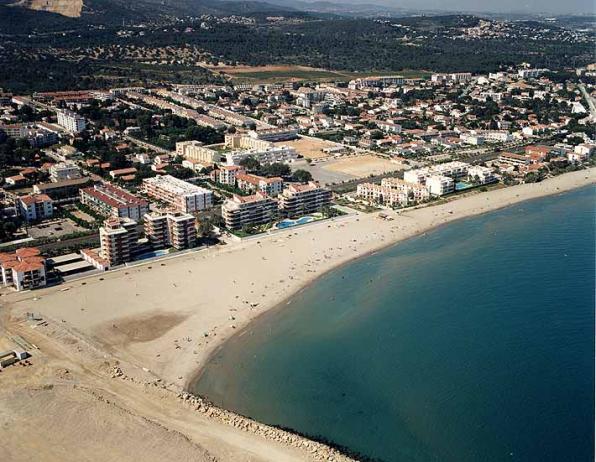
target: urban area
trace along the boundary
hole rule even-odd
[[[522,65],[482,76],[468,73],[433,74],[426,78],[406,78],[399,75],[361,77],[347,82],[240,83],[117,88],[103,90],[46,92],[27,95],[0,92],[0,282],[17,290],[32,289],[143,262],[195,251],[214,245],[229,245],[311,223],[353,214],[376,213],[380,219],[389,219],[384,209],[407,210],[520,183],[539,182],[554,175],[585,168],[594,163],[596,109],[593,96],[596,65],[576,69],[574,81],[558,78],[556,72]]]

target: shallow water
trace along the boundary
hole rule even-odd
[[[595,191],[592,187],[524,203],[485,215],[456,222],[329,273],[292,299],[290,305],[262,316],[245,333],[230,340],[212,360],[193,389],[218,404],[267,423],[289,427],[311,436],[319,436],[366,456],[386,461],[593,461],[594,435],[594,331]]]

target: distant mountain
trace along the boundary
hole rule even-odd
[[[35,29],[42,30],[46,28],[74,27],[87,24],[99,24],[110,25],[124,22],[136,22],[171,17],[208,14],[219,15],[245,15],[261,13],[282,14],[298,13],[292,6],[282,6],[260,1],[240,0],[227,1],[215,0],[16,0],[0,0],[0,33],[25,33]]]

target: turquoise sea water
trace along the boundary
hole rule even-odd
[[[456,222],[331,272],[292,299],[290,305],[265,315],[241,335],[231,339],[209,364],[193,389],[216,403],[264,422],[291,428],[309,435],[320,436],[368,457],[386,461],[594,461],[594,336],[595,188],[584,189],[529,202],[489,214]]]

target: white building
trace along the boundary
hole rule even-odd
[[[20,216],[24,218],[28,222],[40,220],[53,217],[53,201],[47,194],[32,194],[18,197],[17,206]]]
[[[468,170],[468,176],[471,180],[479,182],[481,184],[486,184],[495,182],[497,180],[492,169],[488,167],[480,166],[471,166]]]
[[[73,179],[77,179],[82,177],[82,173],[80,168],[73,162],[61,162],[51,166],[49,170],[50,174],[50,180],[53,182],[58,182]]]
[[[418,203],[430,199],[430,193],[426,187],[418,184],[408,182],[395,178],[384,178],[380,184],[365,183],[357,185],[357,197],[371,203],[377,203],[390,206],[406,206],[414,203]]]
[[[72,133],[79,133],[86,129],[86,123],[85,118],[79,115],[74,112],[66,110],[59,110],[57,113],[57,118],[58,124],[64,128],[68,131]]]
[[[330,204],[332,195],[331,191],[321,187],[315,182],[312,181],[306,184],[292,184],[280,194],[280,209],[285,212],[288,216],[293,217],[300,216],[314,212],[319,211],[324,207]]]
[[[450,177],[438,175],[434,175],[426,178],[426,185],[431,195],[440,196],[454,192],[455,188],[454,180]]]
[[[190,214],[178,212],[168,212],[164,213],[154,212],[143,216],[145,234],[153,249],[160,249],[168,247],[173,247],[179,250],[195,247],[197,242],[196,218]]]
[[[192,213],[197,212],[211,208],[212,204],[213,192],[205,188],[200,187],[168,175],[144,179],[143,182],[143,188],[146,194],[156,199],[172,206],[178,211],[186,213]]]
[[[222,206],[222,214],[226,227],[233,230],[241,228],[248,225],[257,225],[270,223],[278,216],[278,206],[277,201],[264,194],[259,192],[250,196],[244,196],[234,195],[231,199],[227,199]]]

